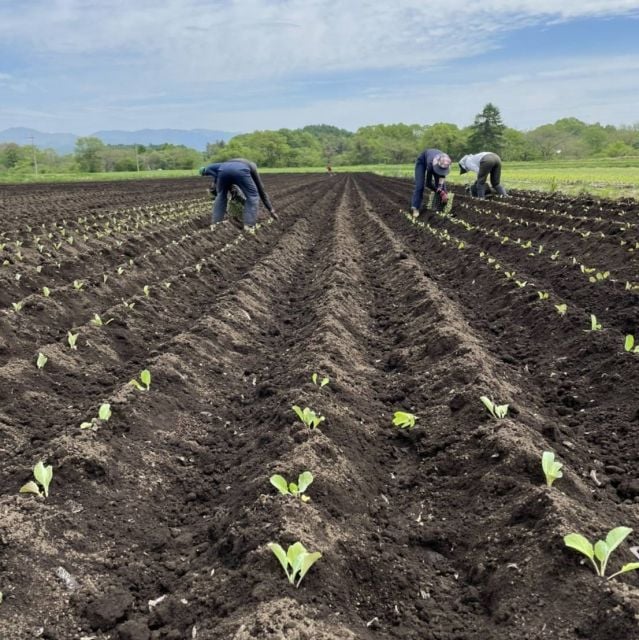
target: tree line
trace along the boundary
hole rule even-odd
[[[615,157],[639,155],[639,124],[617,127],[610,125],[588,124],[575,118],[564,118],[528,131],[520,131],[506,126],[497,107],[488,103],[470,126],[460,128],[452,123],[374,125],[362,127],[355,132],[328,125],[312,125],[301,128],[260,131],[235,136],[229,142],[215,141],[209,143],[204,153],[179,145],[106,145],[96,137],[78,138],[74,154],[61,156],[52,151],[9,143],[0,145],[0,172],[29,173],[37,163],[41,172],[86,172],[173,169],[194,169],[203,164],[239,157],[249,158],[262,167],[305,167],[412,163],[422,149],[429,147],[442,149],[455,160],[465,154],[488,150],[496,152],[505,160],[545,160],[559,158],[577,159],[595,157]]]

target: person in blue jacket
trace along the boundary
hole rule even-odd
[[[425,187],[434,192],[433,207],[437,210],[442,209],[448,199],[445,178],[449,173],[452,162],[449,156],[439,149],[425,149],[417,159],[415,166],[415,185],[411,205],[411,212],[414,217],[418,217],[422,203]]]
[[[256,164],[243,158],[239,158],[222,162],[216,163],[200,168],[199,173],[203,176],[209,176],[213,178],[213,184],[211,190],[216,196],[213,207],[212,223],[217,224],[224,220],[227,208],[227,197],[233,187],[239,188],[245,198],[243,213],[244,229],[250,229],[254,227],[257,221],[259,201],[260,199],[273,218],[278,219],[258,173]]]

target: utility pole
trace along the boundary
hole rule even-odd
[[[36,150],[34,142],[34,136],[32,135],[28,137],[31,141],[32,150],[33,158],[34,171],[35,175],[38,175],[38,170],[37,159]]]
[[[139,145],[135,144],[135,153],[137,172],[141,171],[140,170],[139,158],[138,151],[138,146]]]

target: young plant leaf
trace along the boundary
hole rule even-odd
[[[268,543],[268,546],[277,558],[285,572],[290,583],[293,583],[292,577],[288,569],[288,561],[287,554],[281,546],[277,543]]]
[[[111,405],[108,403],[104,403],[99,407],[98,417],[100,420],[105,422],[109,420],[112,414]]]
[[[50,483],[52,479],[53,473],[51,465],[45,466],[41,460],[33,467],[33,473],[36,480],[43,488],[45,497],[48,497],[48,491]]]
[[[407,412],[399,411],[395,411],[392,421],[393,425],[403,429],[406,428],[410,430],[415,427],[416,420],[419,418],[413,414]]]
[[[299,475],[298,480],[298,489],[299,493],[304,493],[306,490],[312,483],[314,479],[312,473],[307,470]]]
[[[639,569],[639,561],[634,563],[629,563],[622,566],[621,570],[609,576],[608,580],[610,580],[618,575]]]
[[[151,374],[149,370],[145,368],[140,374],[140,378],[142,382],[145,386],[148,391],[150,389],[151,379]]]
[[[547,486],[551,487],[555,480],[564,476],[561,470],[563,464],[556,461],[554,452],[544,451],[542,455],[542,469],[545,475]]]
[[[37,495],[41,495],[38,485],[33,481],[29,481],[20,488],[19,493],[33,493]]]
[[[283,476],[277,474],[270,477],[270,481],[273,486],[283,495],[290,495],[288,484],[286,480]]]
[[[39,352],[36,363],[38,369],[43,369],[46,364],[48,360],[47,356],[40,352]]]

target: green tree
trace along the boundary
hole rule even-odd
[[[474,122],[470,127],[469,145],[474,153],[482,151],[491,151],[497,153],[501,153],[503,142],[504,132],[506,128],[502,120],[499,109],[490,102],[484,108],[481,113],[476,116]]]
[[[97,137],[81,137],[76,141],[75,150],[75,157],[79,167],[82,171],[91,172],[97,172],[101,170],[103,166],[103,153],[106,145]]]
[[[459,158],[467,153],[468,141],[468,133],[459,129],[457,125],[449,123],[436,123],[426,127],[420,141],[420,149],[431,148],[437,148],[447,153],[454,158]]]

